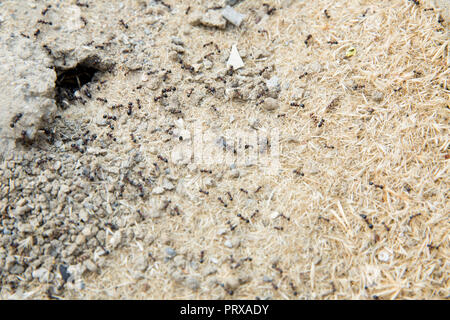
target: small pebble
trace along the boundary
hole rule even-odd
[[[208,188],[214,187],[218,185],[216,183],[211,177],[207,177],[204,181],[205,181],[205,186]]]
[[[176,251],[172,248],[170,247],[166,247],[165,251],[167,255],[171,258],[175,257],[177,255]]]
[[[234,169],[230,171],[230,177],[233,178],[239,178],[240,175],[240,171],[238,169]]]
[[[176,45],[183,46],[184,46],[184,43],[181,38],[177,37],[172,37],[171,40],[172,43]]]
[[[224,282],[225,288],[231,290],[235,290],[240,286],[240,282],[238,278],[236,277],[228,277]]]
[[[216,268],[212,266],[208,266],[203,270],[202,274],[204,277],[214,274],[217,272],[217,268]]]
[[[272,111],[277,109],[279,108],[279,104],[277,100],[273,98],[269,97],[265,99],[263,103],[263,108],[268,111]]]
[[[279,212],[274,211],[274,212],[271,213],[270,217],[271,219],[275,219],[280,216]]]
[[[162,186],[164,189],[169,191],[174,189],[176,187],[166,178],[164,178]],[[155,193],[155,191],[152,192]]]
[[[226,6],[225,9],[222,10],[222,16],[228,21],[237,27],[239,27],[245,17],[245,15],[238,12],[236,10],[229,6]]]
[[[186,281],[186,286],[191,289],[191,290],[196,291],[200,288],[200,283],[197,277],[192,276],[188,276],[190,277],[187,277],[185,281]]]
[[[53,168],[56,172],[57,171],[60,169],[62,165],[60,161],[56,161],[54,164]]]
[[[98,267],[97,266],[92,260],[88,259],[89,260],[84,261],[84,265],[88,271],[92,272],[96,272],[98,271]]]
[[[378,253],[378,260],[382,261],[380,262],[384,262],[386,263],[390,261],[391,259],[391,255],[388,251],[384,250],[383,250]]]
[[[380,102],[384,99],[384,95],[383,93],[379,91],[375,91],[372,95],[372,99],[376,102]]]
[[[164,193],[165,191],[164,187],[155,187],[152,191],[152,193],[156,195],[160,195]]]
[[[134,263],[135,266],[138,271],[143,272],[148,268],[148,259],[146,255],[142,254],[143,255],[138,256]]]

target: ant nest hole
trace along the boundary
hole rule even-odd
[[[57,76],[55,90],[55,98],[57,105],[63,109],[67,109],[73,101],[78,99],[83,100],[77,92],[84,92],[85,97],[90,98],[90,93],[86,86],[93,82],[97,82],[103,72],[110,70],[112,66],[101,63],[98,57],[94,56],[95,57],[88,57],[77,64],[74,68],[66,69],[56,68]]]

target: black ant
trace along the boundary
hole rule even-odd
[[[308,75],[308,72],[304,72],[303,74],[299,76],[299,79],[303,79],[302,78]]]
[[[158,155],[157,158],[166,163],[168,163],[168,162],[167,158],[162,157],[164,156]]]
[[[411,215],[409,219],[408,224],[410,224],[412,220],[413,219],[417,217],[423,215],[420,213],[416,213],[418,214]]]
[[[291,102],[290,105],[290,106],[294,106],[302,108],[306,107],[305,106],[303,103],[301,104],[295,102]]]
[[[312,36],[313,35],[309,34],[304,42],[307,47],[309,44],[309,42],[312,38]]]
[[[53,6],[49,5],[44,9],[43,9],[41,13],[43,15],[47,15],[45,14],[49,11],[48,10]]]
[[[293,292],[293,295],[296,296],[297,296],[298,293],[297,290],[296,286],[294,285],[292,281],[290,281],[289,284]]]
[[[283,270],[279,267],[278,267],[277,263],[273,263],[272,266],[272,268],[279,272],[281,276],[283,274]]]
[[[86,4],[81,3],[77,0],[76,4],[77,6],[89,8],[89,6],[90,5]]]
[[[127,113],[130,117],[132,113],[133,103],[131,102],[129,102],[128,107]]]
[[[370,229],[373,229],[373,224],[370,223],[367,218],[367,215],[363,214],[360,214],[360,216],[366,223]]]
[[[268,4],[264,3],[263,6],[267,8],[266,14],[271,15],[275,12],[276,8],[274,7],[270,8],[270,6]]]
[[[304,174],[303,171],[302,173],[300,169],[296,169],[292,171],[294,172],[293,173],[299,176],[302,176],[303,178]]]
[[[370,181],[369,184],[370,185],[372,185],[376,188],[378,188],[382,190],[384,189],[384,186],[382,185],[374,184],[374,183]]]
[[[92,96],[89,90],[86,88],[84,91],[85,95],[90,99],[92,98]]]
[[[48,22],[41,19],[40,18],[37,22],[37,23],[49,25],[53,25],[53,23],[52,22]]]
[[[23,114],[21,113],[17,113],[12,119],[10,125],[11,128],[14,128],[15,124],[22,118]]]
[[[128,24],[125,23],[123,19],[120,19],[119,22],[125,29],[128,29],[129,28]]]
[[[251,222],[250,221],[250,220],[244,217],[239,213],[238,215],[237,213],[237,217],[239,217],[239,218],[247,223]]]
[[[225,207],[229,206],[223,201],[224,200],[220,197],[218,197],[218,199],[224,206]]]

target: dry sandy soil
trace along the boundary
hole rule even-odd
[[[0,299],[449,299],[449,286],[449,49],[448,13],[445,2],[394,0],[241,1],[150,1],[33,0],[0,2],[1,56],[10,61],[2,70],[2,149],[0,203]],[[245,15],[239,27],[223,19],[220,11],[231,2],[235,11]],[[233,44],[237,48],[245,66],[236,70],[226,67]],[[206,158],[218,154],[228,161]],[[251,154],[263,160],[252,163]]]

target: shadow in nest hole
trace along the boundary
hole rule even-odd
[[[70,105],[69,103],[77,99],[75,96],[75,92],[81,89],[85,85],[93,81],[94,81],[94,77],[97,72],[102,72],[101,70],[85,64],[81,63],[74,68],[66,70],[56,70],[57,74],[56,86],[55,87],[56,91],[55,98],[57,105],[63,109],[67,109]]]

